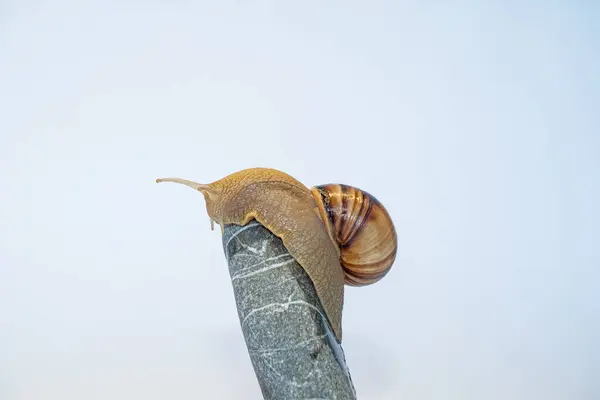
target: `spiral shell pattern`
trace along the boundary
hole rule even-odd
[[[363,286],[372,284],[383,278],[389,271],[394,263],[397,251],[397,234],[393,223],[385,207],[373,196],[367,192],[351,186],[342,184],[326,184],[312,187],[312,194],[316,201],[320,216],[326,226],[331,239],[339,249],[341,263],[343,267],[345,276],[345,284],[352,286]]]

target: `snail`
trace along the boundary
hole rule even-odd
[[[397,235],[393,222],[384,206],[373,196],[367,192],[351,186],[342,184],[326,184],[309,188],[286,173],[270,168],[249,168],[231,174],[210,184],[203,184],[180,178],[158,178],[156,182],[171,182],[183,184],[201,192],[204,196],[212,230],[215,222],[220,224],[222,233],[226,224],[245,225],[254,219],[280,238],[291,255],[301,266],[312,281],[329,323],[338,342],[342,339],[341,321],[344,298],[344,286],[363,286],[375,283],[387,274],[395,260],[397,249]]]

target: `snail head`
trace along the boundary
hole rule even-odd
[[[202,193],[205,199],[207,212],[211,221],[211,230],[214,230],[214,222],[216,222],[222,227],[222,219],[223,212],[220,201],[222,189],[218,183],[203,184],[188,180],[179,178],[160,178],[156,180],[157,183],[168,182],[182,184],[198,191]]]

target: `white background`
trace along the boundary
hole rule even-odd
[[[391,273],[373,287],[347,289],[344,317],[344,350],[360,399],[591,399],[600,398],[599,193],[600,163],[598,5],[592,2],[428,1],[367,2],[161,1],[4,1],[0,3],[0,394],[2,400],[99,399],[259,399],[260,393],[241,333],[218,229],[211,231],[202,196],[182,186],[155,184],[155,178],[172,175],[209,183],[239,169],[260,166],[282,169],[308,185],[340,181],[374,193],[393,215],[399,235],[399,255]]]

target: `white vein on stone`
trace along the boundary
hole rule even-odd
[[[251,310],[244,318],[241,325],[244,326],[249,317],[256,313],[272,308],[277,307],[281,307],[285,312],[289,307],[291,305],[303,305],[307,306],[317,312],[321,317],[321,318],[325,320],[325,317],[318,308],[311,304],[303,300],[290,300],[284,303],[271,303],[261,307]]]
[[[257,263],[246,266],[237,270],[235,274],[233,274],[233,278],[243,274],[248,270],[252,270],[265,263],[287,257],[291,257],[291,255],[287,253],[283,254],[265,259]],[[236,255],[238,254],[242,254],[240,253],[236,253]]]
[[[236,239],[241,246],[245,249],[254,254],[258,256],[262,256],[264,253],[264,252],[246,244],[243,242],[238,238],[236,238]]]
[[[261,273],[293,263],[295,261],[292,257],[292,259],[284,261],[284,262],[274,264],[264,267],[254,271],[243,274],[237,274],[232,277],[232,282],[238,279],[241,279],[256,275]]]
[[[283,280],[272,282],[268,284],[263,288],[258,288],[260,289],[250,291],[247,295],[246,295],[244,300],[247,301],[253,297],[257,295],[263,295],[264,289],[267,288],[274,289],[283,285],[290,282],[296,282],[298,278],[298,275],[294,275],[293,277],[287,278]]]
[[[262,226],[257,222],[250,222],[233,233],[231,237],[229,237],[226,243],[225,248],[226,258],[229,259],[228,252],[230,242],[235,238],[242,232],[248,229],[255,227]]]
[[[301,341],[292,346],[281,347],[277,348],[269,348],[254,350],[251,352],[260,355],[264,355],[276,352],[294,350],[304,346],[308,345],[312,342],[319,340],[321,340],[325,338],[327,334],[323,334],[321,335],[317,335]]]

